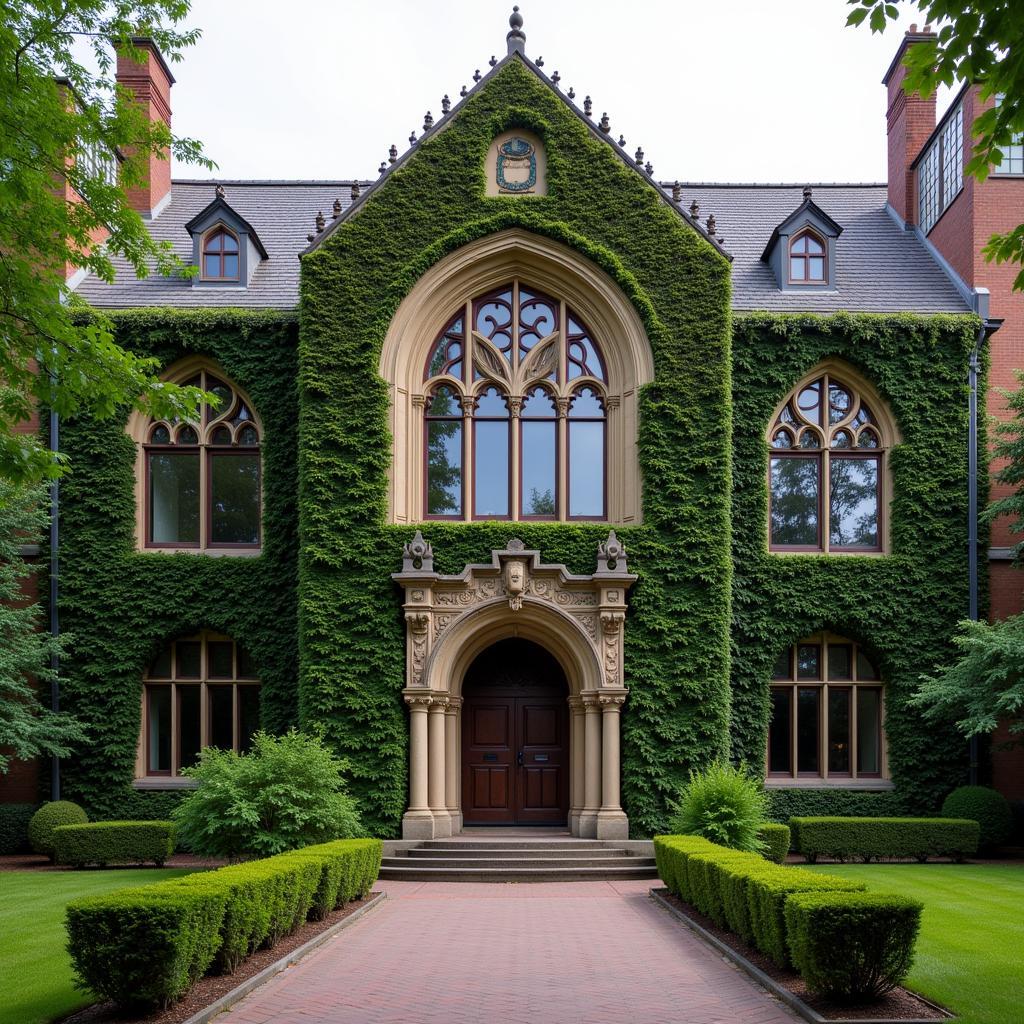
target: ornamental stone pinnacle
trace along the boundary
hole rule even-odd
[[[386,161],[382,160],[379,166],[378,171],[378,175],[383,175],[387,169],[387,165]]]
[[[700,207],[696,200],[692,200],[690,207],[690,213],[691,217],[695,220],[699,220],[699,211]]]
[[[398,150],[396,145],[392,144],[389,150],[389,155],[388,157],[389,163],[393,164],[397,162],[398,156]]]
[[[559,72],[555,69],[551,77],[552,82],[557,88],[559,84],[561,77]]]
[[[351,198],[353,202],[359,198],[360,192],[360,186],[358,182],[354,181],[351,186]]]
[[[428,573],[433,572],[433,553],[431,544],[423,538],[421,531],[417,530],[413,538],[403,546],[403,572],[421,572]]]
[[[648,176],[652,175],[653,171],[653,167],[652,163],[648,160],[644,165],[644,169]]]
[[[325,219],[322,211],[319,211],[315,219],[315,225],[316,233],[318,234],[322,233],[325,227]]]
[[[495,55],[492,55],[488,63],[491,68],[495,67],[498,63]]]
[[[526,37],[523,31],[523,18],[519,11],[519,5],[515,5],[509,19],[510,30],[506,35],[507,47],[507,53],[510,57],[514,52],[518,52],[524,56],[526,55],[525,45]]]
[[[446,94],[442,97],[441,106],[443,115],[447,115],[451,109],[451,101],[449,96]]]
[[[716,222],[713,214],[709,214],[707,218],[706,229],[709,236],[714,237],[716,232]]]
[[[473,79],[475,83],[479,83],[482,77],[479,68],[474,71]]]
[[[606,134],[610,131],[610,121],[607,112],[603,112],[598,126],[600,131]]]
[[[681,187],[680,182],[677,180],[673,182],[672,189],[672,201],[677,204],[681,202]]]
[[[428,132],[433,127],[434,121],[432,112],[428,110],[424,117],[423,129],[424,133]]]
[[[464,98],[468,95],[468,91],[467,87],[463,84],[460,91],[460,98]]]
[[[806,200],[810,200],[812,196],[812,189],[810,185],[806,185],[803,189],[803,198]]]
[[[588,118],[592,117],[593,106],[591,97],[587,95],[584,100],[584,113]]]
[[[414,129],[410,134],[409,139],[408,139],[410,146],[414,145],[416,141],[416,134]]]
[[[332,208],[332,219],[337,219],[340,215],[342,211],[340,200],[337,197],[334,201]]]
[[[218,199],[225,199],[225,190],[222,184],[218,183],[215,188],[215,197]]]
[[[621,147],[625,147],[626,143],[626,140],[623,134],[620,133],[618,141],[618,145]]]
[[[567,95],[570,100],[574,100],[576,95],[574,87],[570,86]]]
[[[642,147],[638,147],[635,154],[635,162],[638,166],[642,165],[644,156],[644,152]]]

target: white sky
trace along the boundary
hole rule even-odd
[[[882,181],[886,172],[885,91],[879,82],[906,27],[920,19],[912,9],[882,36],[845,27],[846,0],[675,0],[520,0],[529,57],[543,56],[547,74],[560,70],[563,89],[594,97],[595,119],[608,110],[615,138],[623,131],[630,153],[641,144],[659,179],[718,181]],[[200,138],[223,178],[373,178],[392,141],[404,152],[411,128],[421,135],[424,111],[440,116],[440,98],[446,91],[454,101],[477,67],[485,74],[490,56],[505,54],[511,0],[386,0],[358,5],[346,0],[194,0],[190,22],[203,30],[202,40],[174,67],[173,126],[177,134]],[[176,177],[207,176],[194,168],[177,166]]]

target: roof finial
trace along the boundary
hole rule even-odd
[[[468,95],[468,91],[467,87],[463,84],[460,91],[460,98],[464,98]]]
[[[498,62],[496,56],[492,55],[489,60],[489,66],[492,68],[496,66]]]
[[[450,111],[451,107],[451,102],[449,97],[447,93],[443,97],[441,102],[442,112],[443,115],[447,115]]]
[[[713,214],[709,214],[707,218],[706,225],[707,234],[713,238],[716,233],[716,222]]]
[[[570,100],[574,100],[576,95],[574,87],[570,86],[567,95]]]
[[[593,106],[591,97],[587,95],[584,100],[584,113],[589,119],[592,115]]]
[[[691,202],[690,209],[690,213],[691,217],[695,220],[699,220],[699,211],[700,207],[695,199]]]
[[[398,149],[396,145],[392,144],[389,150],[388,159],[389,163],[393,164],[397,162],[398,156]]]
[[[642,147],[638,147],[635,154],[635,162],[637,166],[642,166],[644,157],[644,152]]]
[[[507,44],[507,54],[511,55],[515,52],[526,55],[525,47],[526,37],[522,30],[523,24],[523,18],[519,11],[519,5],[515,5],[509,20],[510,30],[506,36]]]
[[[625,147],[626,143],[626,140],[623,134],[620,133],[618,141],[618,145],[621,147]]]
[[[322,211],[319,211],[315,219],[315,223],[316,233],[319,234],[325,229],[325,219]]]
[[[351,185],[351,198],[353,202],[359,198],[360,192],[360,186],[358,181],[353,181]]]
[[[538,56],[538,57],[535,63],[538,68],[543,68],[544,64],[544,60],[542,56]]]
[[[598,126],[603,133],[608,133],[610,130],[610,121],[607,112],[604,112]]]
[[[218,183],[215,188],[215,197],[218,199],[225,199],[225,192],[224,188],[222,184]]]
[[[433,126],[434,121],[432,112],[428,110],[424,117],[423,129],[424,133],[428,132]]]
[[[810,200],[812,196],[812,189],[810,185],[806,185],[803,189],[803,196],[805,200]]]
[[[649,176],[653,174],[653,167],[652,163],[648,160],[645,164],[644,168],[646,172]]]
[[[342,207],[339,199],[337,197],[334,201],[332,209],[332,219],[337,219],[340,215],[342,211]]]
[[[673,182],[672,189],[672,198],[674,203],[678,204],[681,200],[681,187],[680,182],[677,180]]]
[[[379,166],[378,171],[378,175],[383,175],[387,169],[387,165],[386,161],[382,160]]]
[[[414,145],[416,141],[416,134],[414,129],[410,134],[408,141],[409,141],[410,146]]]
[[[482,76],[479,69],[475,69],[473,77],[474,82],[477,83],[481,80]]]
[[[558,87],[561,77],[559,72],[556,70],[552,73],[551,79],[554,85]]]

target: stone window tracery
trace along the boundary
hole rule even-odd
[[[424,445],[424,508],[426,518],[551,519],[605,519],[608,380],[600,349],[579,315],[562,300],[553,298],[517,279],[470,300],[451,316],[429,351],[423,373]]]
[[[778,414],[769,433],[770,456],[769,463],[769,541],[772,550],[840,552],[881,552],[884,547],[884,502],[887,452],[892,443],[892,428],[887,424],[882,407],[845,376],[835,376],[831,370],[813,375],[793,391]]]
[[[258,550],[261,540],[261,428],[247,398],[218,370],[204,366],[183,375],[180,383],[210,392],[219,399],[219,405],[203,404],[195,422],[145,420],[140,423],[142,462],[141,534],[145,548]]]

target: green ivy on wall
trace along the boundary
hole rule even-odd
[[[730,416],[729,405],[729,264],[524,65],[513,59],[496,73],[442,132],[434,136],[303,263],[300,340],[301,379],[300,466],[302,554],[300,572],[301,718],[323,730],[344,754],[368,824],[388,835],[395,831],[406,802],[406,724],[400,694],[405,679],[400,599],[389,578],[412,531],[386,527],[386,472],[391,458],[386,387],[376,374],[382,341],[398,304],[427,268],[468,241],[514,226],[560,241],[594,261],[632,300],[651,340],[657,379],[641,395],[640,459],[646,483],[644,525],[623,532],[630,559],[642,576],[632,593],[625,654],[631,692],[624,717],[623,798],[635,831],[657,829],[689,768],[725,750],[728,716]],[[459,571],[467,561],[480,562],[515,533],[550,562],[564,561],[575,571],[593,572],[597,543],[608,528],[551,524],[429,524],[424,527],[442,571]],[[515,126],[538,133],[548,153],[548,196],[526,198],[485,197],[484,158],[493,136]]]
[[[733,756],[759,766],[763,764],[768,716],[768,680],[782,648],[825,627],[866,645],[886,681],[885,707],[890,769],[904,810],[931,814],[964,772],[966,747],[954,730],[939,734],[905,706],[920,675],[951,656],[953,625],[967,613],[967,365],[979,322],[972,316],[848,315],[827,316],[754,314],[735,317],[733,350],[734,420],[732,723]],[[889,512],[890,556],[775,555],[767,553],[767,427],[776,408],[804,374],[830,356],[845,360],[875,386],[895,419],[903,442],[892,451],[893,499]],[[777,795],[776,804],[804,802],[804,797]],[[849,797],[837,793],[831,806],[841,808]]]
[[[139,731],[142,673],[166,640],[203,628],[226,632],[251,652],[262,682],[262,715],[265,726],[280,731],[296,720],[296,431],[297,409],[296,328],[294,314],[239,311],[187,311],[160,309],[113,313],[119,342],[139,353],[157,356],[165,366],[194,353],[219,361],[226,374],[250,395],[263,425],[263,550],[258,557],[210,557],[187,554],[138,553],[135,545],[134,444],[125,431],[125,415],[100,422],[82,419],[62,424],[62,447],[71,457],[72,471],[61,483],[61,623],[72,639],[71,654],[63,665],[62,704],[85,722],[90,743],[62,764],[63,796],[83,803],[94,817],[163,815],[179,794],[135,792],[131,789]]]

